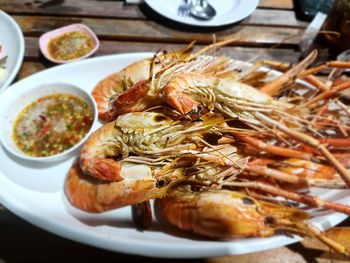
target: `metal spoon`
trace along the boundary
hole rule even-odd
[[[190,11],[192,17],[202,20],[209,20],[213,18],[216,14],[216,10],[214,9],[212,5],[209,4],[207,0],[196,0],[196,3],[191,5],[193,6],[192,7]]]

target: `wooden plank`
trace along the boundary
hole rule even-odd
[[[236,59],[248,61],[259,59],[267,59],[292,63],[296,63],[300,53],[290,49],[278,49],[258,48],[236,47],[222,47],[215,53],[218,55],[225,55]],[[152,52],[154,53],[160,50],[176,50],[185,47],[185,44],[165,43],[149,43],[146,45],[141,42],[115,41],[101,41],[100,47],[95,56],[125,53],[140,52]],[[23,69],[27,72],[27,67],[29,67],[29,72],[24,74],[26,77],[30,71],[35,72],[44,68],[36,66],[29,61],[36,62],[41,62],[43,59],[39,49],[38,38],[32,37],[25,37],[25,42],[26,46],[25,53],[26,63],[24,63]],[[195,45],[195,52],[206,45]]]
[[[64,17],[51,17],[45,16],[41,17],[21,16],[13,16],[26,36],[39,36],[44,33],[62,26],[74,23],[83,23],[90,27],[97,34],[100,39],[111,39],[129,41],[162,42],[188,43],[194,40],[204,44],[213,43],[212,34],[208,34],[208,31],[200,32],[188,32],[174,28],[170,28],[151,21],[113,19],[80,18]],[[283,42],[282,46],[291,47],[297,47],[300,41],[300,37],[304,30],[299,28],[273,27],[243,26],[239,25],[234,27],[224,29],[219,31],[215,31],[218,41],[235,37],[239,40],[231,45],[270,46]]]
[[[299,27],[306,28],[308,24],[307,22],[304,22],[296,19],[294,11],[281,10],[263,9],[258,9],[254,11],[254,12],[251,16],[244,20],[241,24],[244,25],[250,25],[252,24],[268,26],[278,26]]]
[[[60,1],[55,1],[56,5],[49,5],[48,3],[53,1],[48,1],[38,4],[16,0],[7,3],[5,0],[0,0],[0,5],[1,9],[12,14],[23,14],[59,16],[63,15],[74,16],[113,18],[138,19],[145,20],[149,18],[161,24],[168,24],[169,21],[151,10],[147,6],[143,5],[139,6],[135,5],[124,5],[123,2],[107,1],[76,1],[72,0]],[[243,20],[240,24],[245,25],[254,24],[275,26],[280,25],[295,27],[306,27],[307,23],[296,20],[295,16],[293,11],[261,9],[256,9],[249,19]]]
[[[261,8],[268,8],[285,9],[293,9],[293,1],[291,0],[260,0],[258,6]]]
[[[146,17],[137,5],[125,5],[123,1],[117,1],[113,0],[107,1],[90,0],[86,1],[68,0],[60,1],[62,0],[40,0],[30,1],[14,0],[10,1],[6,0],[0,0],[0,9],[11,14],[25,14],[58,15],[85,16],[100,16],[105,17],[128,18],[135,18],[146,19]]]
[[[33,74],[43,70],[47,68],[43,63],[29,61],[25,61],[22,66],[21,69],[18,74],[16,79],[19,80],[20,80]]]

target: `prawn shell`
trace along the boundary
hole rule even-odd
[[[177,191],[171,192],[167,197],[160,199],[163,214],[169,222],[183,230],[204,236],[222,239],[229,239],[243,237],[268,236],[273,234],[274,230],[265,224],[265,217],[258,213],[255,202],[251,199],[244,199],[235,192],[222,190],[218,191],[214,191],[198,193]]]
[[[135,129],[133,130],[140,129],[150,129],[173,124],[173,120],[165,115],[161,113],[149,112],[136,112],[134,113],[130,113],[122,115],[119,116],[116,121],[116,126],[122,128]]]
[[[102,180],[113,181],[119,181],[124,179],[129,176],[122,177],[121,172],[122,167],[121,163],[123,159],[129,156],[129,151],[133,151],[127,146],[128,139],[136,139],[132,137],[132,132],[138,132],[146,137],[147,132],[151,132],[154,129],[164,126],[170,126],[174,121],[162,113],[146,112],[140,112],[138,113],[129,113],[118,117],[116,121],[105,124],[93,133],[84,144],[80,153],[80,164],[83,172]],[[131,131],[131,135],[127,134]]]
[[[143,202],[155,197],[158,197],[160,190],[156,186],[156,180],[151,176],[151,172],[146,169],[145,165],[126,165],[130,167],[122,167],[122,174],[128,174],[128,178],[118,182],[108,182],[97,180],[83,173],[77,162],[70,169],[65,184],[65,192],[68,199],[73,206],[79,209],[89,212],[101,212]],[[143,170],[142,174],[138,172]]]
[[[94,132],[88,139],[84,144],[81,150],[80,155],[80,164],[83,171],[88,174],[100,179],[107,180],[120,180],[124,179],[120,176],[120,164],[112,159],[105,158],[107,156],[111,156],[120,155],[120,146],[113,142],[122,135],[121,131],[115,127],[117,123],[111,122],[106,124]]]
[[[153,96],[149,95],[149,90],[148,79],[144,80],[141,80],[132,87],[126,90],[118,96],[113,100],[112,104],[113,113],[117,116],[128,113],[133,112],[140,112],[157,105],[162,104],[162,99],[157,96]]]
[[[97,84],[93,90],[92,93],[97,105],[99,117],[102,121],[111,121],[115,119],[117,110],[114,106],[113,102],[119,95],[129,88],[125,83],[129,83],[131,87],[138,82],[146,79],[150,77],[150,71],[152,60],[148,58],[136,62],[126,67],[122,70],[116,73],[114,73],[103,79],[99,82]]]

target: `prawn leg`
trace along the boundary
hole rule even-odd
[[[305,160],[292,158],[281,161],[275,161],[267,159],[256,159],[245,166],[245,170],[251,173],[270,178],[273,178],[281,182],[286,182],[291,184],[291,186],[297,186],[331,188],[339,189],[346,188],[344,181],[339,177],[334,168],[329,166],[315,163],[314,162]]]
[[[289,82],[294,78],[303,70],[306,68],[316,59],[317,55],[317,50],[314,50],[303,60],[297,65],[288,70],[287,72],[283,74],[275,80],[267,84],[260,88],[260,91],[267,94],[272,95],[273,95],[279,92],[281,88],[284,85]]]
[[[234,136],[247,143],[265,152],[280,156],[287,157],[291,157],[291,158],[295,157],[307,160],[311,160],[313,157],[313,155],[309,153],[297,150],[285,148],[277,146],[272,145],[264,142],[254,137],[246,135],[240,134],[239,132],[231,131],[231,132]]]
[[[331,154],[327,148],[316,139],[312,137],[302,133],[295,130],[293,130],[278,122],[258,112],[254,115],[259,119],[260,119],[266,123],[267,123],[286,133],[292,137],[302,142],[312,146],[316,148],[335,168],[348,187],[350,188],[350,171],[349,171]]]
[[[350,215],[350,206],[338,203],[327,201],[322,200],[317,197],[312,196],[304,194],[297,193],[285,190],[278,187],[273,186],[269,184],[258,182],[228,182],[224,185],[230,186],[243,187],[256,189],[268,193],[275,195],[284,197],[291,200],[298,202],[303,203],[312,207],[319,208],[323,208],[330,209]]]

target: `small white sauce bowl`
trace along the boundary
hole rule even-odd
[[[59,64],[63,63],[67,63],[75,61],[81,60],[90,56],[96,52],[99,47],[99,41],[97,37],[93,31],[90,28],[83,24],[73,24],[66,26],[47,32],[44,34],[39,38],[39,46],[42,53],[46,58],[52,62]],[[66,33],[72,32],[76,32],[74,31],[83,32],[90,36],[94,42],[95,45],[93,49],[89,52],[83,56],[74,59],[68,60],[58,60],[52,57],[49,52],[48,49],[48,45],[51,40],[52,39]]]
[[[76,151],[83,144],[93,131],[98,118],[98,113],[97,106],[92,96],[84,90],[74,85],[62,83],[53,83],[45,85],[29,88],[26,92],[14,97],[12,96],[5,106],[0,114],[0,124],[2,128],[0,135],[0,141],[7,151],[17,157],[30,161],[53,162],[60,161],[72,156]],[[14,140],[13,134],[15,121],[22,110],[31,103],[44,96],[55,94],[62,93],[74,95],[86,101],[90,106],[93,112],[93,121],[90,129],[83,139],[72,147],[60,153],[46,157],[34,157],[26,154],[18,148]]]

